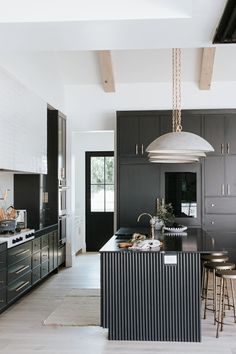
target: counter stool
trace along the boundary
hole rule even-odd
[[[204,265],[208,262],[220,262],[218,263],[227,262],[229,259],[230,258],[226,255],[222,253],[220,256],[218,251],[217,253],[219,254],[207,254],[201,255],[202,265],[202,291],[201,298],[204,299],[205,297],[205,296],[204,292],[206,288],[205,284],[206,280],[206,271],[204,267]],[[207,282],[208,284],[208,281]]]
[[[235,265],[234,263],[222,262],[221,263],[212,261],[214,262],[206,262],[203,267],[204,275],[204,279],[206,279],[203,290],[203,298],[205,302],[204,305],[204,314],[203,318],[206,319],[206,310],[208,309],[213,311],[214,313],[214,325],[216,322],[216,279],[215,272],[219,270],[230,270],[235,269]],[[213,289],[209,289],[209,274],[212,273]],[[208,308],[207,300],[212,300],[212,309]],[[208,291],[210,290],[213,291],[212,299],[208,297]],[[226,287],[226,295],[228,295],[228,291]]]
[[[231,295],[232,304],[228,305],[229,306],[233,308],[234,321],[236,324],[236,315],[235,302],[235,298],[233,284],[233,280],[236,280],[236,270],[217,270],[215,274],[216,278],[220,278],[220,293],[217,312],[218,311],[217,321],[216,338],[220,337],[219,336],[219,328],[221,332],[222,330],[223,332],[223,324],[225,305],[225,290],[227,285],[227,281],[230,281]]]

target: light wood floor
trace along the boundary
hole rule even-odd
[[[99,327],[57,327],[43,326],[42,323],[47,317],[58,305],[62,300],[64,295],[69,292],[72,288],[99,288],[99,255],[96,254],[78,255],[76,265],[72,268],[64,269],[57,274],[51,277],[41,285],[29,294],[20,300],[0,316],[0,354],[14,354],[18,353],[25,354],[68,354],[72,353],[83,354],[155,354],[153,353],[170,354],[174,353],[207,354],[215,353],[224,354],[236,354],[236,324],[232,324],[232,317],[227,321],[231,325],[226,325],[224,330],[219,339],[215,339],[215,328],[212,324],[210,314],[207,320],[203,321],[203,338],[202,343],[132,342],[123,342],[107,341],[107,331]]]

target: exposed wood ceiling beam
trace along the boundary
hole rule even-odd
[[[98,54],[100,66],[102,81],[103,88],[105,92],[115,92],[115,84],[113,72],[112,61],[111,56],[111,52],[106,50],[102,51],[98,51]]]
[[[213,71],[214,62],[215,52],[216,47],[213,47],[209,48],[203,48],[202,57],[201,69],[200,74],[199,89],[202,90],[209,90],[211,86],[212,77]]]

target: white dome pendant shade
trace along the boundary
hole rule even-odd
[[[188,132],[181,131],[177,132],[171,132],[163,135],[154,140],[146,149],[146,152],[154,154],[176,154],[191,155],[195,156],[204,157],[206,152],[214,151],[214,149],[206,140],[199,136],[195,134]]]
[[[203,138],[193,133],[182,131],[181,114],[181,49],[175,47],[172,51],[172,72],[173,76],[172,81],[172,102],[173,106],[172,113],[172,132],[163,135],[154,140],[146,149],[148,153],[149,161],[155,163],[188,163],[199,162],[200,157],[205,157],[206,153],[214,151],[214,148]]]

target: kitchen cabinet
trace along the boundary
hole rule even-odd
[[[6,258],[7,260],[6,244],[4,243],[2,244],[0,244],[0,310],[6,306],[7,298],[6,300],[6,295],[7,277],[7,273],[6,264],[7,266]]]
[[[224,156],[210,156],[206,158],[204,163],[205,165],[205,196],[216,196],[216,197],[220,196],[224,197],[225,196],[236,196],[236,176],[235,172],[236,164],[236,156],[234,155]]]
[[[146,149],[149,144],[160,135],[160,121],[159,117],[156,113],[152,112],[121,112],[117,112],[117,134],[118,148],[117,152],[119,157],[129,157],[142,158],[147,157]]]
[[[202,136],[202,115],[197,113],[194,113],[190,111],[182,111],[182,119],[181,117],[183,131],[189,132]],[[169,113],[163,114],[161,116],[161,134],[165,134],[171,132],[172,132],[172,112],[166,111]]]
[[[160,170],[158,164],[136,164],[138,165],[121,164],[119,167],[119,176],[118,174],[119,181],[117,206],[118,210],[117,214],[118,218],[118,227],[133,226],[137,226],[137,221],[138,215],[145,212],[153,215],[155,211],[156,199],[159,195],[160,185]],[[149,217],[145,216],[140,220],[139,225],[149,226]]]
[[[226,112],[221,114],[211,114],[205,115],[205,119],[204,128],[205,133],[204,135],[206,140],[214,147],[215,151],[208,154],[211,155],[227,155],[236,154],[236,141],[235,137],[236,127],[236,113],[228,113]]]
[[[47,104],[38,96],[7,73],[4,69],[0,68],[0,81],[1,103],[0,112],[1,118],[0,141],[0,165],[1,169],[26,172],[31,173],[38,173],[47,174]]]

